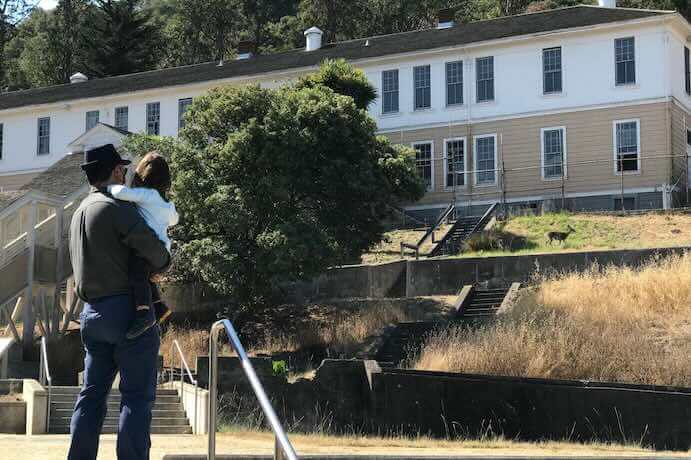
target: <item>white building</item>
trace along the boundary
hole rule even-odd
[[[582,6],[463,24],[443,23],[437,28],[322,45],[319,29],[308,29],[306,48],[262,57],[243,53],[238,61],[202,64],[94,80],[78,75],[71,84],[0,94],[0,188],[14,190],[70,152],[83,150],[90,143],[109,138],[108,126],[82,136],[99,122],[124,131],[176,136],[183,121],[182,115],[191,99],[218,85],[253,83],[274,86],[316,69],[323,59],[343,57],[363,70],[380,95],[370,109],[381,131],[394,141],[411,145],[418,149],[418,165],[430,191],[419,203],[409,203],[408,210],[429,215],[453,201],[461,205],[482,205],[498,201],[522,203],[557,203],[579,209],[645,208],[661,206],[673,190],[676,202],[685,201],[688,179],[686,128],[691,118],[690,24],[676,12]]]

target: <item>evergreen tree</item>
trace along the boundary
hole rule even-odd
[[[87,51],[85,64],[90,74],[100,77],[118,75],[143,71],[154,69],[158,64],[161,47],[161,38],[157,29],[150,21],[148,12],[139,8],[139,0],[97,0],[97,8],[90,14],[88,26],[84,28],[81,37]]]

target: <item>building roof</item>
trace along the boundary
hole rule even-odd
[[[86,185],[86,179],[84,174],[80,167],[84,160],[83,154],[72,154],[65,156],[22,187],[19,192],[24,193],[31,191],[37,191],[48,195],[60,197],[65,197],[79,190],[82,186]]]
[[[0,210],[2,210],[9,206],[19,198],[24,195],[24,192],[18,191],[7,191],[5,192],[0,192]]]
[[[676,14],[672,11],[663,11],[617,8],[603,8],[583,5],[462,24],[446,29],[431,29],[372,37],[323,45],[321,49],[310,52],[299,49],[276,54],[226,62],[221,66],[214,62],[91,80],[85,82],[11,92],[0,94],[0,110],[38,104],[52,103],[157,88],[237,77],[250,76],[270,72],[294,69],[317,65],[327,58],[342,58],[353,60],[454,46],[512,37],[620,22]]]

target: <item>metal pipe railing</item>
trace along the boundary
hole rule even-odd
[[[286,434],[244,349],[234,328],[228,319],[218,320],[211,328],[209,348],[209,402],[208,425],[209,434],[208,443],[208,460],[216,460],[215,441],[217,422],[217,385],[218,371],[217,367],[218,349],[218,339],[221,330],[225,329],[231,344],[238,356],[244,371],[266,417],[275,435],[275,442],[274,459],[298,460],[297,455]]]
[[[187,362],[181,349],[178,340],[174,340],[171,346],[171,353],[170,380],[171,386],[174,386],[174,374],[175,350],[177,350],[177,354],[179,355],[181,363],[180,382],[180,393],[181,401],[184,407],[184,400],[185,396],[184,389],[184,379],[183,368],[186,373],[190,382],[195,386],[194,405],[194,420],[193,424],[194,434],[198,433],[198,419],[199,415],[198,400],[198,383],[197,379],[193,377]]]
[[[50,416],[52,385],[52,380],[49,369],[46,345],[46,337],[41,337],[41,350],[39,374],[39,380],[42,385],[48,385],[47,405],[46,412],[46,433],[49,433],[50,421]]]

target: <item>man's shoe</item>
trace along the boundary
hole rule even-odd
[[[144,334],[147,330],[156,325],[156,321],[152,314],[147,314],[145,315],[137,315],[134,320],[132,324],[126,334],[126,338],[130,340],[134,339]]]

